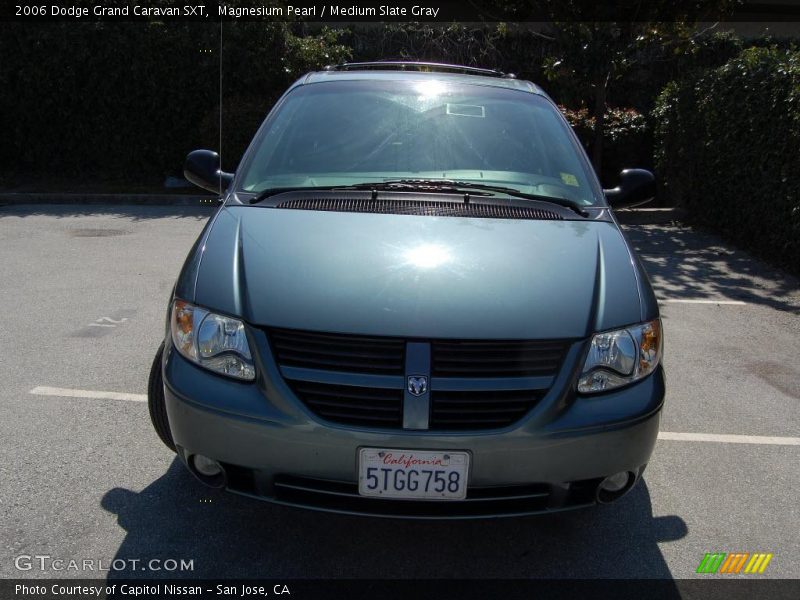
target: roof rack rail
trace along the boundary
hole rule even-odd
[[[372,70],[399,70],[443,72],[459,73],[513,79],[517,77],[513,74],[508,74],[498,70],[441,63],[417,61],[373,61],[369,62],[345,63],[335,65],[330,65],[323,68],[328,71]]]

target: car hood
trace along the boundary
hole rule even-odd
[[[615,223],[606,221],[521,220],[325,212],[254,207],[224,207],[219,211],[203,243],[197,244],[197,256],[186,261],[194,273],[193,299],[197,304],[240,317],[254,325],[343,333],[420,338],[509,339],[582,338],[592,333],[644,320],[643,295],[651,293],[641,270]]]

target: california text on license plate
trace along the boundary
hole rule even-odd
[[[359,494],[365,496],[399,499],[460,500],[466,498],[469,468],[469,453],[461,451],[426,451],[376,448],[360,448],[358,460],[359,478]]]

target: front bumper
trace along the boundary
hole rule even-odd
[[[169,340],[164,355],[165,400],[173,438],[184,463],[193,454],[203,454],[224,464],[228,490],[276,502],[336,512],[409,517],[477,517],[519,515],[594,504],[597,485],[607,476],[627,470],[638,479],[655,446],[664,394],[664,378],[661,366],[653,375],[629,387],[600,396],[584,397],[572,395],[565,404],[563,391],[554,386],[530,416],[505,429],[475,432],[379,431],[323,422],[302,405],[285,383],[270,357],[266,339],[258,339],[261,366],[256,383],[241,383],[211,373],[192,364],[175,352]],[[467,501],[456,502],[366,499],[357,495],[357,452],[362,446],[404,449],[465,450],[472,454]],[[565,386],[573,387],[571,375]]]

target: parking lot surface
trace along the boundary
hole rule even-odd
[[[168,297],[183,260],[211,211],[186,207],[21,206],[0,208],[0,304],[4,309],[0,336],[3,358],[0,362],[0,447],[2,478],[0,501],[0,577],[106,577],[108,572],[17,570],[16,556],[42,554],[67,560],[160,559],[193,560],[192,571],[155,573],[131,566],[112,576],[228,577],[515,578],[542,577],[691,578],[706,552],[769,552],[775,556],[761,577],[800,578],[800,504],[800,291],[797,281],[708,235],[677,225],[638,225],[625,227],[652,279],[662,307],[668,392],[658,445],[641,485],[617,503],[587,511],[492,521],[416,522],[331,515],[277,506],[203,488],[177,461],[152,432],[144,397],[151,360],[163,336]]]

